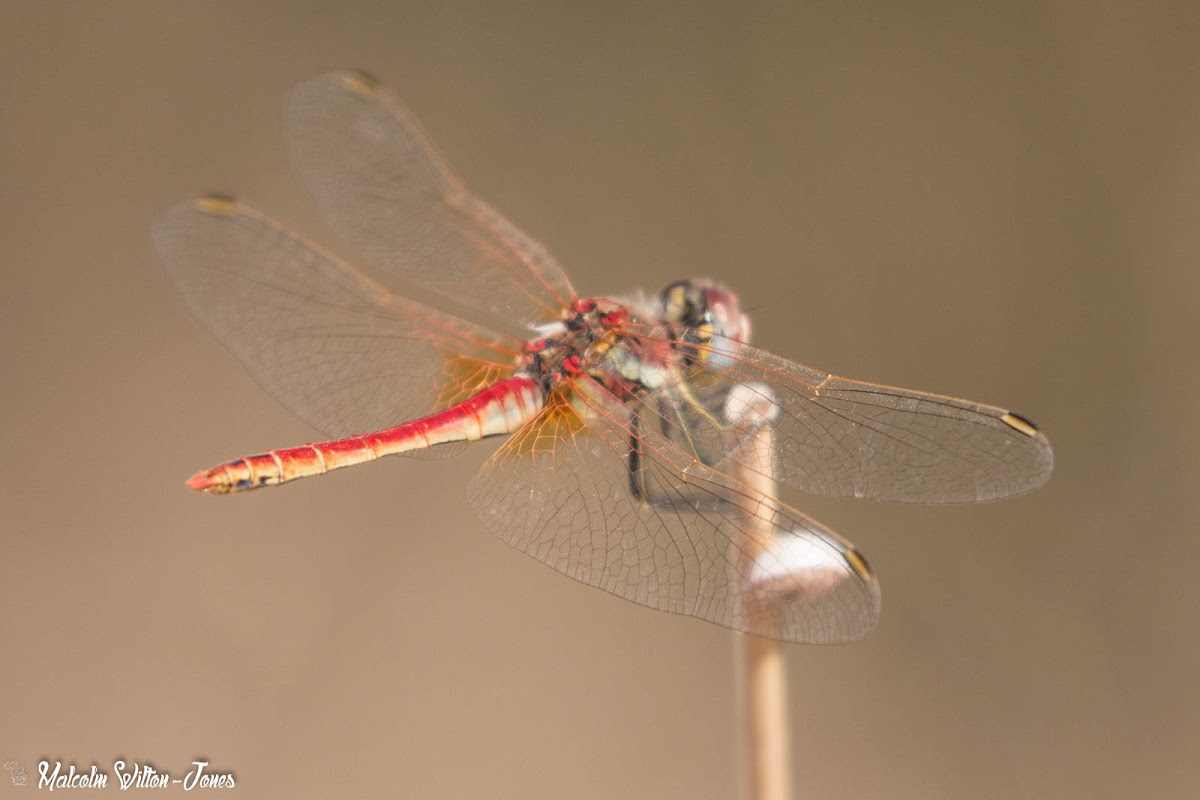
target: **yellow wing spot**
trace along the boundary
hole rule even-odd
[[[850,548],[845,551],[844,556],[847,562],[861,580],[868,582],[874,579],[873,573],[865,558],[856,549]]]
[[[436,401],[436,410],[444,410],[471,397],[499,380],[513,373],[512,367],[503,365],[481,358],[462,355],[446,354],[442,370],[445,379],[439,389]]]
[[[373,96],[379,91],[380,85],[379,81],[375,77],[364,71],[356,70],[352,70],[342,74],[342,81],[350,91],[363,96]]]
[[[1031,437],[1036,436],[1039,431],[1037,427],[1029,420],[1012,412],[1007,412],[999,419],[1003,422],[1019,432]]]
[[[236,199],[230,196],[215,194],[211,194],[200,197],[195,200],[195,207],[202,212],[224,216],[232,216],[236,211],[237,207],[237,203]]]
[[[504,454],[519,457],[523,457],[545,452],[551,452],[560,440],[571,439],[585,431],[588,426],[579,413],[572,405],[569,390],[563,389],[555,389],[547,400],[546,407],[536,419],[516,433],[503,448]]]

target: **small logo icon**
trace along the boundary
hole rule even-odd
[[[21,764],[14,760],[9,760],[4,765],[10,776],[11,781],[13,785],[22,786],[26,785],[27,779],[27,775]]]

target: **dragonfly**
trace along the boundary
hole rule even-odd
[[[228,460],[189,478],[188,488],[217,495],[257,490],[396,454],[443,458],[483,439],[507,436],[467,486],[468,501],[480,520],[504,542],[573,579],[643,605],[779,640],[826,644],[859,640],[875,625],[881,605],[878,580],[865,558],[847,539],[778,499],[777,483],[822,495],[924,503],[984,502],[1028,492],[1046,482],[1054,465],[1051,445],[1029,418],[996,406],[834,376],[750,345],[750,323],[732,290],[708,279],[675,280],[655,295],[581,298],[549,252],[464,187],[400,101],[364,72],[340,71],[311,78],[291,91],[284,114],[290,156],[327,222],[385,282],[297,235],[240,199],[207,194],[163,211],[152,227],[155,247],[190,310],[282,404],[329,439]]]

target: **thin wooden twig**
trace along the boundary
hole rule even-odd
[[[776,640],[748,634],[736,634],[735,677],[738,686],[742,787],[742,797],[746,800],[791,800],[791,790],[785,672],[781,644]],[[758,526],[742,545],[748,558],[756,558],[776,533],[771,527],[772,514],[763,514],[750,514],[751,524]],[[754,448],[754,454],[743,462],[770,466],[773,462],[773,425],[760,425],[743,446]],[[776,503],[777,487],[773,477],[748,469],[742,469],[739,477],[752,491],[749,496],[762,498],[768,503]],[[774,630],[778,610],[770,605],[762,604],[749,609],[747,613],[760,616],[754,627],[760,630]]]

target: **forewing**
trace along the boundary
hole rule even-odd
[[[520,344],[467,321],[395,295],[357,270],[308,244],[243,203],[220,197],[208,197],[177,204],[158,217],[153,228],[154,245],[190,309],[241,361],[264,388],[298,416],[332,438],[380,429],[446,407],[511,372]]]
[[[528,325],[556,319],[576,296],[563,272],[547,251],[466,189],[451,171],[408,112],[370,77],[358,72],[335,72],[313,78],[294,88],[287,105],[286,124],[293,163],[308,185],[329,225],[375,264],[463,303]]]
[[[747,632],[798,642],[833,643],[858,640],[873,626],[879,610],[879,586],[863,559],[849,544],[813,520],[696,461],[664,437],[644,427],[632,411],[594,383],[580,378],[571,390],[554,392],[546,409],[495,453],[469,487],[469,499],[479,517],[505,542],[574,579],[652,608],[696,617]]]
[[[1006,409],[946,396],[842,378],[719,336],[710,343],[676,351],[698,365],[683,372],[685,378],[666,387],[653,405],[660,429],[721,470],[729,467],[728,461],[765,473],[802,490],[827,495],[927,503],[978,502],[1030,492],[1047,481],[1053,466],[1053,451],[1046,437],[1028,420]],[[757,413],[773,418],[774,444],[770,463],[757,463],[755,455],[729,451],[726,425],[733,425],[748,405],[758,405]]]

